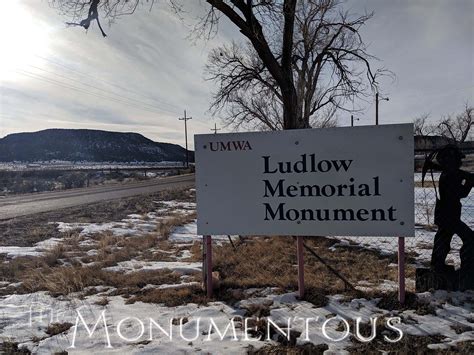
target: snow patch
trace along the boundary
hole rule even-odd
[[[7,254],[7,258],[13,258],[25,256],[32,256],[36,257],[44,255],[45,252],[53,248],[64,240],[61,238],[51,238],[37,243],[31,247],[9,246],[0,246],[0,254]]]
[[[117,266],[114,266],[105,268],[103,269],[107,271],[122,272],[129,273],[144,270],[162,270],[167,269],[178,272],[184,274],[192,274],[201,272],[202,263],[194,262],[174,262],[152,261],[147,261],[131,260],[127,261],[119,262]]]

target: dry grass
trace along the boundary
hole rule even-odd
[[[45,265],[41,268],[35,269],[24,273],[21,277],[22,282],[21,291],[29,293],[39,291],[49,291],[53,296],[66,295],[73,292],[83,292],[87,288],[94,286],[108,286],[116,288],[114,294],[128,297],[141,291],[142,288],[148,284],[157,285],[180,282],[180,275],[169,270],[156,270],[138,271],[129,273],[125,273],[106,271],[97,266],[87,267],[79,266],[57,267],[52,268]]]
[[[170,234],[175,227],[191,222],[195,217],[191,215],[189,216],[178,216],[159,224],[156,232],[145,235],[137,236],[121,237],[115,236],[110,232],[95,235],[94,238],[97,244],[94,247],[98,252],[96,256],[91,256],[83,257],[82,261],[89,263],[94,262],[104,267],[116,266],[119,262],[138,258],[142,260],[152,260],[169,261],[173,260],[170,255],[164,252],[154,251],[155,247],[165,251],[173,248],[173,245],[165,240]]]
[[[288,248],[289,244],[285,238],[256,238],[250,242],[240,246],[236,251],[228,244],[214,247],[214,262],[215,270],[220,272],[221,278],[221,285],[227,288],[239,288],[262,287],[275,286],[292,288],[296,288],[295,267],[296,262],[295,253]]]
[[[53,296],[66,295],[73,292],[83,291],[86,287],[102,285],[101,270],[97,268],[85,267],[77,267],[71,266],[69,267],[54,267],[56,268],[45,267],[33,270],[23,275],[22,280],[22,290],[28,293],[45,290],[50,292]]]
[[[21,280],[23,274],[35,269],[43,267],[45,265],[42,258],[26,256],[19,257],[9,260],[3,258],[0,263],[0,273],[2,281],[17,282]]]
[[[195,196],[194,192],[189,190],[189,188],[186,188],[182,189],[171,189],[163,191],[160,194],[160,200],[168,201],[173,200],[186,202],[193,201],[195,200]]]
[[[405,303],[401,305],[398,300],[398,293],[396,292],[380,293],[382,292],[372,292],[367,294],[366,293],[366,297],[375,298],[380,298],[379,302],[377,303],[377,307],[391,311],[394,310],[404,311],[407,310],[414,310],[416,314],[421,315],[425,315],[429,314],[436,315],[436,308],[429,303],[425,302],[421,302],[416,295],[416,294],[409,292],[406,293]]]
[[[109,304],[109,301],[107,297],[102,297],[101,299],[93,303],[100,306],[105,306]]]
[[[155,230],[158,235],[163,238],[167,239],[175,228],[182,225],[192,222],[196,217],[196,212],[191,214],[181,215],[175,215],[172,217],[165,220],[157,226],[156,230]]]
[[[221,286],[225,289],[243,289],[253,287],[266,287],[273,286],[293,290],[297,290],[296,244],[292,237],[274,237],[270,238],[256,237],[249,242],[239,246],[236,251],[228,243],[215,248],[214,259],[215,270],[219,271],[221,276]],[[338,247],[334,252],[328,249],[335,241],[320,237],[314,237],[306,239],[306,243],[321,257],[354,285],[359,281],[364,280],[377,284],[384,280],[397,281],[396,268],[387,267],[392,261],[390,257],[384,257],[374,252],[362,249]],[[305,252],[305,282],[307,289],[306,298],[317,305],[326,303],[324,295],[329,294],[348,292],[343,282],[333,274],[315,258],[309,254]]]
[[[157,256],[166,255],[166,249],[172,249],[173,245],[155,234],[141,236],[119,237],[115,236],[110,233],[104,233],[93,236],[95,245],[83,249],[95,248],[98,255],[84,256],[84,252],[79,246],[80,238],[71,238],[47,251],[43,257],[21,257],[10,260],[6,263],[0,264],[0,271],[4,279],[13,282],[21,281],[22,285],[16,292],[29,293],[44,290],[49,292],[53,295],[66,295],[73,292],[81,292],[89,287],[103,285],[117,288],[115,293],[129,297],[140,292],[143,287],[148,284],[157,285],[180,282],[180,275],[169,270],[161,270],[141,271],[125,274],[117,272],[106,272],[103,268],[117,265],[119,262],[134,259],[147,260],[146,255],[153,255],[153,249],[157,247],[164,251],[158,253],[154,259],[164,261]],[[170,230],[178,225],[188,222],[192,217],[186,216],[172,218],[173,224],[169,223],[165,227]],[[83,266],[79,260],[92,263],[92,266]],[[172,259],[168,253],[168,259]],[[67,262],[66,267],[63,262]]]
[[[145,270],[127,273],[111,272],[104,271],[101,276],[103,280],[104,285],[115,287],[117,289],[113,294],[120,294],[128,297],[134,294],[140,293],[142,288],[149,284],[152,285],[157,285],[177,283],[180,281],[180,275],[170,270],[165,269],[163,270]]]
[[[66,248],[65,244],[61,243],[56,245],[50,249],[47,250],[42,258],[44,262],[47,265],[51,267],[54,266],[59,265],[61,264],[60,259],[64,258],[66,254]]]
[[[186,261],[198,262],[202,261],[202,243],[197,241],[193,243],[193,245],[187,250],[189,250],[191,254],[190,258],[187,258]]]
[[[397,343],[389,343],[383,339],[382,329],[378,329],[376,338],[370,342],[366,343],[361,342],[355,339],[352,339],[353,343],[352,347],[346,349],[349,353],[360,354],[379,354],[383,353],[388,354],[409,354],[420,355],[431,354],[435,355],[450,354],[472,354],[474,350],[474,345],[470,342],[466,342],[455,347],[445,350],[439,349],[433,350],[426,347],[430,344],[443,343],[444,337],[440,335],[436,335],[416,336],[405,334],[403,338]]]
[[[70,329],[73,325],[72,323],[66,322],[64,323],[50,323],[47,328],[45,332],[49,335],[52,336],[63,333]]]
[[[41,223],[37,223],[37,221],[32,218],[23,217],[21,218],[3,221],[0,221],[0,245],[5,246],[11,245],[24,246],[30,246],[40,241],[53,237],[61,237],[61,233],[57,230],[56,225],[48,224],[49,221],[44,221]]]
[[[105,271],[101,268],[116,265],[119,261],[134,259],[150,260],[144,256],[152,256],[151,260],[173,259],[165,251],[170,248],[178,255],[180,248],[154,235],[124,238],[106,234],[94,236],[97,243],[98,255],[86,258],[94,262],[94,266],[83,266],[79,265],[63,266],[58,261],[69,252],[62,247],[55,248],[42,258],[16,258],[5,264],[0,264],[0,269],[4,278],[23,282],[20,292],[48,291],[55,295],[66,295],[72,292],[84,291],[87,287],[103,285],[117,288],[114,293],[130,297],[130,302],[141,301],[174,304],[191,300],[196,290],[141,290],[147,284],[156,285],[180,282],[180,275],[169,270],[139,271],[127,274]],[[217,299],[233,302],[246,297],[242,294],[235,291],[252,287],[278,287],[282,290],[297,290],[296,249],[294,239],[287,237],[264,238],[252,238],[246,243],[239,245],[235,251],[229,243],[214,247],[214,264],[221,277],[221,288],[216,293]],[[334,241],[324,238],[307,238],[306,242],[324,259],[354,284],[363,279],[376,284],[383,280],[396,280],[396,268],[389,268],[390,257],[382,257],[376,253],[361,249],[339,247],[334,251],[328,251]],[[332,274],[320,263],[307,253],[305,259],[306,300],[318,306],[323,306],[327,303],[326,295],[330,293],[344,293],[353,295],[344,288],[344,283]],[[192,256],[190,260],[201,261],[201,245],[197,241],[191,248]],[[154,252],[153,248],[160,248],[162,252]],[[199,291],[196,296],[199,303],[201,295]],[[180,297],[173,296],[179,292]]]
[[[170,289],[156,289],[148,290],[139,295],[134,296],[129,299],[127,303],[141,302],[150,303],[163,304],[168,307],[174,307],[180,305],[192,303],[201,304],[206,305],[208,300],[201,288],[195,287],[186,287],[188,288]]]
[[[271,316],[270,315],[270,306],[269,304],[259,303],[251,303],[245,307],[246,310],[245,317],[258,317],[258,318]]]
[[[314,345],[314,344],[309,343],[302,345],[295,346],[275,345],[267,345],[257,350],[252,347],[248,350],[248,355],[322,355],[329,347],[325,344]]]
[[[112,232],[109,231],[90,237],[96,241],[96,249],[104,251],[108,250],[117,243],[117,239],[113,234]]]
[[[31,354],[31,351],[25,346],[18,347],[19,344],[15,342],[7,340],[3,340],[0,344],[0,354],[10,355]]]

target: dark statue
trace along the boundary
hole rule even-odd
[[[441,171],[439,182],[439,195],[433,179],[436,196],[436,201],[434,221],[438,228],[434,242],[431,263],[431,270],[417,270],[417,289],[421,291],[431,288],[439,288],[455,290],[474,289],[474,231],[461,220],[462,199],[468,196],[474,184],[474,174],[460,169],[462,165],[462,159],[466,156],[454,145],[450,144],[430,154],[424,162],[422,177],[422,184],[428,169]],[[452,265],[446,265],[445,261],[450,249],[450,243],[455,233],[461,238],[463,244],[460,251],[461,267],[456,271]]]

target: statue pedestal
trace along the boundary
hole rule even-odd
[[[443,272],[436,272],[428,268],[416,268],[416,284],[415,288],[416,292],[425,292],[431,290],[435,290],[439,289],[451,291],[461,291],[470,289],[474,289],[474,277],[471,275],[461,275],[459,270],[447,270]]]

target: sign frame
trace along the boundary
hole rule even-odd
[[[299,236],[322,235],[345,236],[395,236],[414,237],[414,171],[413,154],[414,144],[412,124],[395,124],[393,125],[346,127],[294,130],[271,132],[255,132],[195,135],[196,183],[198,223],[198,235],[232,234],[247,235],[286,235]],[[267,195],[266,201],[285,201],[272,205],[265,201],[265,217],[282,216],[281,209],[276,207],[295,198],[287,196],[297,187],[320,186],[329,187],[333,185],[310,185],[314,178],[321,179],[347,181],[353,177],[360,182],[359,186],[371,184],[373,196],[357,196],[364,205],[355,212],[350,211],[359,204],[343,197],[322,196],[324,190],[309,202],[300,196],[298,201],[304,201],[305,205],[301,210],[311,217],[309,209],[314,202],[330,206],[332,198],[339,200],[332,204],[335,218],[330,224],[305,219],[285,220],[269,220],[265,227],[252,228],[257,210],[245,203],[243,186],[250,186],[253,180],[257,186],[251,194]],[[354,228],[355,223],[368,221],[354,221],[355,217],[366,218],[369,204],[382,200],[385,194],[390,197],[389,205],[396,199],[397,203],[391,216],[390,207],[386,206],[384,220],[376,220],[376,228],[365,228],[369,223],[359,223],[359,228]],[[329,172],[329,179],[323,179],[322,170],[328,169],[329,163],[333,161],[332,169],[348,161],[352,161],[340,179],[335,172]],[[267,172],[272,173],[281,166],[277,178],[262,179]],[[402,206],[402,216],[395,220],[396,206]],[[372,208],[372,216],[382,216],[381,208]],[[249,168],[244,174],[241,166],[232,166],[234,160],[236,165],[248,163]],[[384,160],[373,161],[373,169],[369,160],[381,155],[385,153]],[[281,187],[281,175],[285,178],[286,190]],[[311,148],[311,139],[316,139],[318,143]],[[366,154],[367,158],[363,161],[357,154]],[[347,214],[352,220],[339,220]],[[256,174],[249,178],[249,172],[259,170]],[[285,196],[270,194],[283,191]],[[286,212],[295,214],[293,207]],[[337,208],[338,205],[350,206],[346,208]],[[348,154],[349,159],[340,159]],[[239,179],[245,180],[239,186]],[[372,143],[367,137],[373,137]],[[278,141],[272,147],[272,141]],[[246,211],[243,215],[238,211]]]

